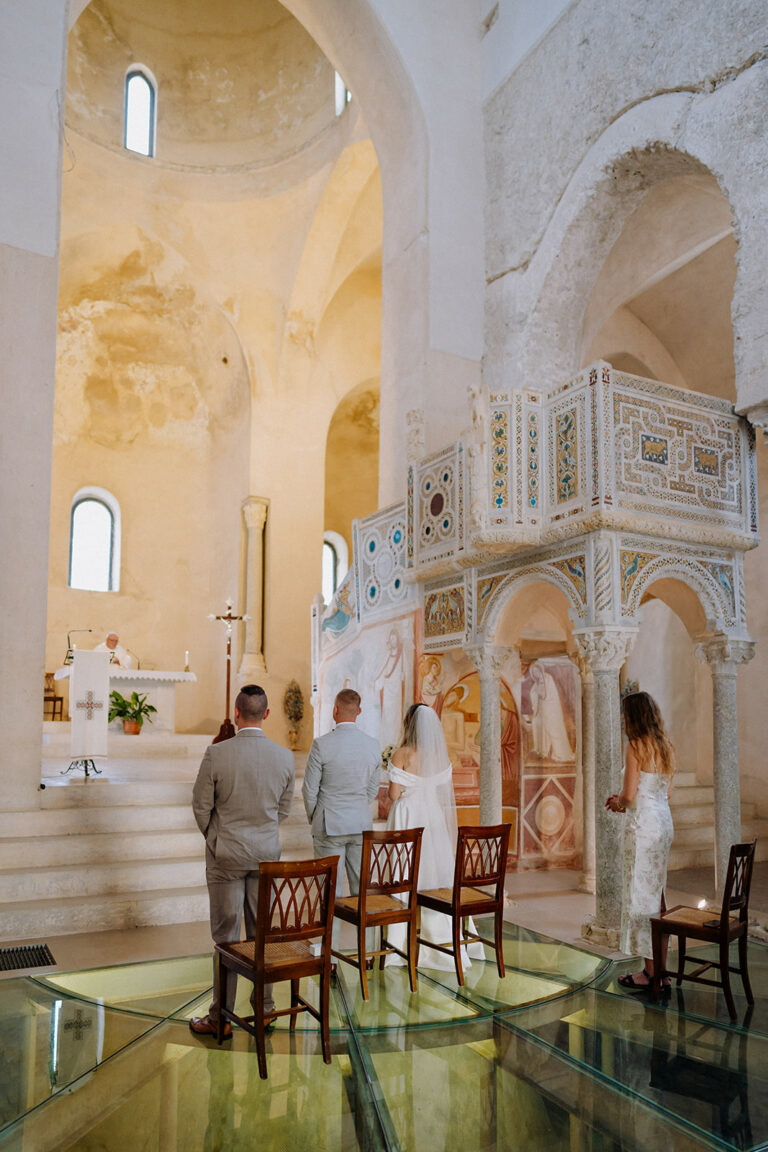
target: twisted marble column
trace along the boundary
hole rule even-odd
[[[251,680],[267,674],[263,651],[263,539],[269,500],[249,495],[243,502],[242,509],[247,532],[246,561],[246,599],[245,644],[238,673],[241,678]]]
[[[741,842],[741,809],[738,741],[737,676],[739,666],[753,658],[755,651],[755,641],[721,634],[700,643],[696,649],[696,656],[710,666],[713,684],[713,755],[715,842],[715,879],[717,895],[721,897],[726,875],[731,844]]]
[[[595,763],[593,804],[595,839],[595,886],[596,906],[595,919],[583,928],[584,934],[609,947],[617,947],[621,915],[621,866],[620,861],[622,836],[621,817],[607,811],[604,806],[605,798],[620,789],[622,770],[622,757],[619,674],[638,631],[613,627],[576,632],[575,638],[580,656],[591,668],[593,680],[594,758]]]
[[[481,701],[480,732],[480,824],[496,825],[502,822],[501,716],[500,709],[500,673],[509,654],[507,649],[493,645],[477,645],[466,649],[467,654],[474,664],[479,676]]]

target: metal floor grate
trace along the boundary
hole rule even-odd
[[[0,948],[0,971],[6,971],[54,965],[56,962],[48,946],[44,944],[38,945]]]

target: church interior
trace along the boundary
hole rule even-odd
[[[338,1149],[757,1149],[768,1145],[768,892],[768,726],[764,698],[768,629],[761,519],[768,492],[768,132],[768,10],[750,2],[556,0],[82,0],[7,0],[1,11],[0,339],[3,405],[0,510],[4,524],[0,853],[0,1152],[165,1152],[252,1147]],[[351,686],[362,694],[360,725],[389,755],[411,702],[435,709],[448,747],[460,824],[511,824],[502,979],[493,962],[473,966],[466,983],[425,969],[413,994],[403,968],[376,972],[368,1002],[345,971],[332,983],[330,1066],[313,1022],[279,1026],[267,1040],[268,1081],[244,1032],[224,1047],[192,1035],[186,1023],[211,997],[205,849],[190,808],[194,776],[241,683],[261,683],[271,700],[265,733],[294,752],[297,794],[281,835],[284,859],[313,856],[300,785],[311,738],[331,729],[335,693]],[[677,753],[667,898],[720,900],[731,843],[757,841],[749,961],[755,1006],[735,981],[736,1021],[717,992],[677,988],[659,1004],[621,991],[619,821],[602,804],[621,785],[620,697],[639,687],[657,699]],[[109,691],[142,692],[154,710],[132,736],[78,676],[79,658],[114,632],[123,656],[109,668]],[[103,743],[77,745],[92,718]]]

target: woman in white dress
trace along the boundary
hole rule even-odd
[[[455,866],[457,823],[451,766],[440,720],[433,709],[420,702],[406,712],[402,745],[391,756],[389,771],[389,797],[393,801],[386,827],[392,830],[423,827],[418,887],[425,890],[452,886]],[[421,909],[421,937],[442,944],[450,943],[452,932],[449,916],[427,909]],[[453,958],[422,943],[419,953],[418,967],[454,970]],[[471,958],[485,959],[482,943],[474,942],[461,952],[465,966],[471,966]],[[392,925],[387,934],[390,941],[400,947],[405,945],[404,925]],[[398,956],[389,956],[386,963],[404,964]]]
[[[650,918],[659,914],[673,832],[669,796],[674,768],[674,750],[667,736],[657,704],[646,692],[637,692],[623,698],[622,713],[627,740],[623,786],[620,794],[609,796],[605,805],[611,812],[627,813],[623,850],[623,881],[620,950],[629,955],[641,955],[644,959],[643,971],[620,977],[619,984],[629,990],[647,989],[652,980],[654,971],[651,940]],[[666,966],[666,947],[661,962]],[[669,980],[664,980],[662,987],[669,987]]]

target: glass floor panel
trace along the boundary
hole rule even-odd
[[[402,967],[370,973],[370,1001],[362,1002],[356,970],[345,967],[331,987],[331,1065],[324,1065],[316,1022],[304,1015],[292,1034],[283,1021],[267,1040],[268,1080],[260,1080],[253,1040],[239,1029],[224,1045],[189,1033],[187,1017],[207,1011],[210,1000],[210,956],[0,980],[0,1017],[4,1026],[0,1065],[0,1152],[208,1152],[257,1148],[268,1151],[461,1152],[600,1152],[768,1148],[768,949],[750,942],[750,970],[757,1003],[749,1012],[736,980],[738,1021],[732,1025],[720,993],[686,984],[659,1004],[619,990],[616,977],[637,963],[612,964],[586,952],[510,925],[505,927],[506,977],[500,981],[494,963],[475,963],[461,989],[452,973],[423,969],[413,995]],[[237,1006],[247,1014],[249,985],[240,980]],[[304,980],[301,994],[316,999],[317,981]],[[278,1007],[288,1003],[288,984],[275,988]]]

